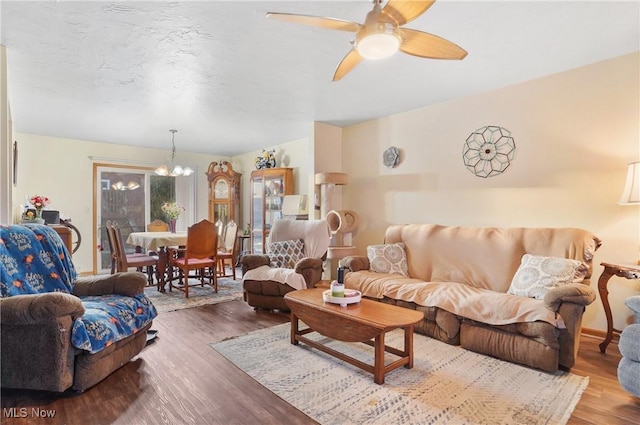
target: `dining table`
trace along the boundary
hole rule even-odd
[[[157,277],[157,287],[160,292],[165,292],[167,266],[169,265],[168,247],[177,246],[185,246],[187,242],[187,231],[180,231],[175,233],[169,232],[133,232],[129,234],[126,243],[135,247],[137,252],[156,252],[158,255],[158,261],[156,279]]]

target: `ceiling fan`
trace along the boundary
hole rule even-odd
[[[355,39],[351,42],[353,47],[349,53],[344,57],[335,70],[333,81],[340,80],[357,65],[363,59],[381,59],[389,56],[398,50],[411,55],[425,58],[438,59],[461,60],[467,55],[466,51],[457,45],[438,36],[421,31],[401,27],[422,15],[436,0],[415,0],[411,1],[389,0],[384,7],[381,6],[382,0],[373,0],[374,5],[372,10],[367,14],[364,24],[339,19],[287,13],[267,12],[267,17],[295,23],[328,29],[352,32],[356,33]]]

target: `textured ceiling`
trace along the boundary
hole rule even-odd
[[[1,1],[1,43],[7,47],[10,98],[15,128],[20,132],[169,149],[171,128],[176,128],[176,149],[230,156],[307,136],[314,120],[342,126],[499,88],[640,50],[640,1],[437,1],[425,14],[405,26],[433,33],[456,43],[470,53],[463,61],[442,61],[423,59],[399,53],[380,62],[363,62],[340,82],[331,82],[334,69],[350,48],[351,33],[312,28],[264,18],[267,11],[302,13],[362,22],[371,5],[370,1],[277,1],[105,2],[88,1]]]

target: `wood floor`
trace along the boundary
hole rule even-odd
[[[315,422],[267,390],[208,346],[212,342],[288,321],[288,315],[253,310],[242,300],[165,313],[156,318],[153,328],[159,330],[159,337],[134,360],[94,387],[81,394],[70,393],[62,395],[28,391],[2,390],[0,423],[8,425],[20,424],[73,425],[116,424],[137,425],[149,424],[194,425],[217,424],[314,424]],[[598,351],[600,339],[583,335],[578,361],[571,373],[590,377],[590,383],[568,424],[640,424],[640,400],[624,392],[618,384],[616,372],[620,356],[615,344],[610,345],[605,356]],[[53,418],[36,417],[52,413],[56,413]]]

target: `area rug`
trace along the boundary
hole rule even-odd
[[[417,334],[414,339],[415,356],[413,369],[400,368],[386,374],[384,385],[376,385],[371,374],[303,344],[296,346],[290,344],[290,324],[284,324],[210,344],[213,348],[271,391],[318,422],[325,425],[366,424],[436,424],[440,425],[477,424],[566,424],[588,383],[588,378],[564,372],[551,374],[520,366],[478,354]],[[314,333],[306,336],[322,339],[332,347],[371,364],[373,357],[373,348],[363,344],[332,341]],[[384,339],[388,346],[402,347],[403,332],[393,331]],[[386,364],[395,359],[393,354],[384,359]]]
[[[158,311],[158,313],[164,313],[177,310],[202,306],[204,305],[215,304],[235,300],[242,299],[242,279],[234,280],[230,278],[218,278],[218,291],[216,294],[213,288],[206,284],[202,287],[198,286],[189,287],[189,298],[185,298],[184,292],[174,289],[170,292],[168,290],[164,293],[159,292],[155,286],[145,288],[145,293],[150,299]]]

